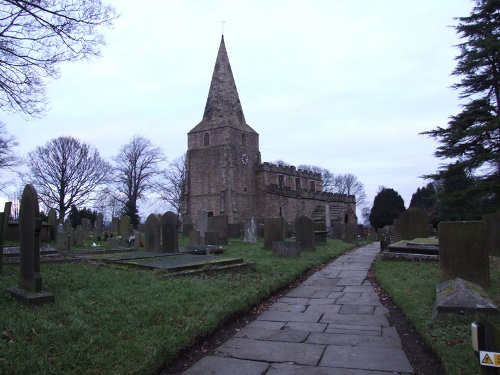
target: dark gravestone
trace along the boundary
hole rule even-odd
[[[315,230],[314,223],[313,219],[305,215],[301,215],[295,220],[295,224],[296,242],[299,242],[301,245],[301,249],[308,250],[315,250]]]
[[[299,257],[301,254],[301,243],[297,242],[283,241],[273,241],[272,246],[272,251],[274,255],[282,257]]]
[[[205,210],[200,210],[198,213],[196,224],[196,229],[199,231],[201,240],[204,240],[205,233],[208,229],[208,212]]]
[[[315,222],[315,228],[314,226],[315,232],[315,244],[318,245],[323,245],[327,243],[328,234],[330,233],[329,229],[327,229],[326,222]]]
[[[358,239],[358,226],[356,222],[348,222],[345,226],[345,237],[344,241],[348,243],[357,243]]]
[[[200,234],[198,230],[194,229],[192,229],[189,233],[189,246],[199,246],[201,242],[200,241]]]
[[[234,223],[236,224],[228,224],[227,227],[228,234],[228,238],[240,238],[241,232],[241,225],[238,223]]]
[[[40,270],[40,244],[39,237],[42,226],[42,221],[40,217],[37,193],[34,187],[30,184],[27,184],[23,192],[19,214],[20,244],[19,242],[20,268],[18,286],[7,289],[11,296],[27,304],[37,304],[54,301],[54,295],[48,292],[43,291],[42,284],[42,276]]]
[[[490,286],[490,278],[489,257],[487,243],[487,231],[486,224],[481,221],[459,222],[447,221],[439,223],[438,229],[439,245],[439,255],[440,277],[441,282],[453,279],[457,277],[476,283],[484,287]]]
[[[0,213],[0,274],[2,273],[3,269],[3,253],[5,234],[6,229],[9,221],[12,202],[6,202],[4,208],[4,212]]]
[[[115,233],[119,233],[119,227],[120,219],[116,217],[114,217],[112,218],[111,227],[111,232]]]
[[[108,240],[108,244],[110,249],[118,249],[116,248],[120,247],[120,240],[117,238],[109,238]]]
[[[134,248],[140,248],[142,243],[142,239],[141,232],[134,230],[133,232],[134,238],[134,242],[133,244]]]
[[[50,240],[54,240],[56,239],[57,227],[57,214],[55,209],[54,208],[50,208],[48,212],[48,223],[50,227],[49,228],[49,238]]]
[[[400,220],[398,219],[394,219],[393,222],[394,240],[396,242],[398,242],[402,240],[402,225]]]
[[[264,247],[268,248],[272,248],[272,243],[275,241],[284,241],[284,225],[283,218],[264,218]]]
[[[228,215],[219,215],[217,216],[213,216],[208,218],[208,231],[213,232],[218,232],[219,236],[219,245],[221,244],[228,245]]]
[[[182,228],[182,232],[183,236],[189,236],[190,231],[193,229],[194,229],[194,225],[190,223],[183,223]]]
[[[250,243],[256,243],[257,241],[258,228],[257,219],[254,217],[250,217],[246,219],[245,218],[244,229],[244,241]]]
[[[150,214],[146,220],[144,228],[145,237],[144,239],[145,251],[154,252],[160,252],[160,223],[156,214]]]
[[[345,238],[345,226],[343,223],[339,222],[333,222],[332,225],[332,237],[333,239],[342,240]]]
[[[429,219],[427,214],[422,208],[414,207],[410,207],[401,213],[396,226],[396,221],[393,229],[400,232],[395,236],[400,240],[412,240],[416,238],[427,238],[429,235],[429,231],[428,227],[429,223]]]
[[[76,229],[75,232],[75,245],[79,247],[82,247],[84,242],[84,230],[80,224]]]
[[[130,230],[130,224],[131,220],[129,216],[126,215],[122,217],[119,222],[119,226],[118,235],[125,239],[129,237],[131,233]]]
[[[174,253],[178,252],[178,226],[179,222],[177,216],[173,212],[169,211],[162,215],[161,221],[162,243],[162,252],[169,253]]]
[[[57,250],[68,251],[69,251],[71,247],[70,244],[70,235],[66,232],[62,231],[58,231],[57,235],[56,244]]]
[[[204,241],[205,245],[215,245],[219,246],[220,245],[219,240],[220,240],[219,233],[217,232],[206,231],[205,233],[205,237]]]
[[[483,214],[482,217],[483,221],[485,222],[487,226],[489,250],[490,255],[500,256],[500,210],[495,213],[491,214]]]

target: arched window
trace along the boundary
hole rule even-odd
[[[244,134],[243,133],[241,138],[242,140],[242,145],[245,146],[246,146],[246,135]]]
[[[205,133],[204,136],[204,146],[209,146],[209,133]]]

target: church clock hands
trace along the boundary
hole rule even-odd
[[[244,153],[243,152],[241,159],[241,160],[243,164],[247,164],[249,160],[248,155]]]

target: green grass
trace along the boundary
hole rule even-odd
[[[339,241],[329,241],[327,246],[318,247],[316,252],[303,252],[299,259],[277,258],[259,244],[250,244],[234,239],[226,249],[225,256],[239,257],[256,262],[256,272],[248,274],[226,274],[168,278],[161,272],[151,272],[110,267],[88,263],[66,264],[42,264],[43,287],[55,295],[56,303],[29,307],[11,299],[4,289],[17,284],[18,266],[6,265],[0,277],[0,374],[47,374],[51,373],[78,374],[151,374],[162,364],[170,364],[182,350],[193,344],[196,339],[215,331],[220,325],[239,312],[255,305],[266,297],[289,284],[304,272],[333,258],[353,246]]]
[[[419,262],[388,260],[378,260],[376,267],[376,273],[377,279],[381,286],[390,296],[395,303],[401,308],[425,341],[441,359],[448,375],[476,375],[478,370],[478,363],[471,345],[470,332],[470,325],[475,318],[471,316],[459,317],[446,321],[432,321],[432,308],[435,298],[435,287],[439,282],[439,267],[437,263],[431,262]],[[500,293],[500,272],[492,266],[492,286],[490,292],[498,305]]]

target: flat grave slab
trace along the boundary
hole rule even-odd
[[[207,255],[212,254],[221,254],[226,250],[222,247],[217,245],[199,245],[197,246],[192,246],[180,247],[179,250],[180,253],[191,254],[203,254]]]

